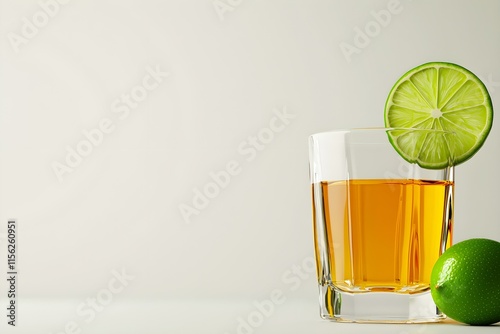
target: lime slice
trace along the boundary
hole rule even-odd
[[[411,130],[396,131],[389,133],[390,142],[403,158],[424,168],[438,169],[462,163],[469,159],[478,151],[485,141],[492,127],[493,115],[493,108],[489,94],[485,86],[478,77],[468,70],[456,64],[441,62],[430,62],[417,67],[409,71],[398,80],[389,94],[385,107],[385,126],[393,128],[433,129],[453,134],[448,136],[439,135],[431,131],[425,131],[409,136]]]

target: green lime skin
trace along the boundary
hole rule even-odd
[[[494,240],[479,238],[459,242],[448,249],[439,258],[432,269],[430,284],[432,298],[439,309],[450,318],[460,322],[472,325],[488,325],[500,322],[500,243]]]

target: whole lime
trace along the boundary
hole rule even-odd
[[[457,321],[473,325],[489,325],[500,321],[500,242],[488,239],[477,238],[463,241],[452,246],[440,256],[433,268],[430,281],[432,298],[439,309],[449,317]]]

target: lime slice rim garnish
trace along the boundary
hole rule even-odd
[[[428,62],[411,69],[405,73],[399,78],[391,89],[386,101],[384,111],[384,120],[386,128],[397,128],[413,130],[418,129],[440,130],[453,133],[454,138],[449,137],[445,141],[447,147],[442,147],[443,151],[447,151],[448,156],[444,156],[442,152],[430,152],[428,147],[420,147],[426,151],[419,160],[408,152],[408,147],[402,147],[393,136],[389,136],[390,143],[404,159],[410,162],[416,162],[421,167],[431,169],[441,169],[451,165],[458,165],[468,160],[480,150],[489,134],[493,124],[493,107],[490,95],[485,85],[474,73],[460,65],[448,62]],[[456,110],[446,110],[440,108],[447,107],[449,102],[453,107],[453,102],[457,106]],[[396,103],[397,99],[403,102],[401,106]],[[465,120],[472,121],[469,128]],[[468,88],[472,94],[466,95]],[[444,97],[448,98],[443,105]],[[457,82],[456,77],[462,78]],[[472,106],[466,104],[474,102]],[[400,125],[405,122],[405,126]]]

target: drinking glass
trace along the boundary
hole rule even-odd
[[[427,169],[419,166],[419,149],[424,139],[442,137],[444,143],[453,133],[436,130],[372,128],[331,131],[312,135],[309,140],[310,158],[310,178],[312,186],[314,241],[319,291],[320,315],[325,319],[347,322],[381,322],[410,323],[439,321],[445,317],[436,307],[430,294],[430,279],[432,267],[439,256],[452,244],[454,173],[452,154],[448,152],[448,166],[441,169]],[[390,139],[405,132],[405,150],[412,153],[416,158],[405,160],[391,144]]]

